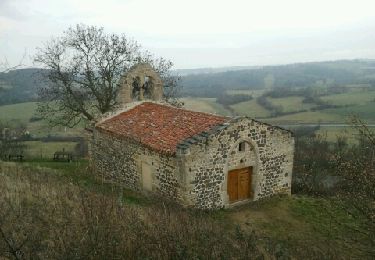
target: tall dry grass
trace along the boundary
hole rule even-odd
[[[182,208],[170,202],[155,200],[154,204],[146,207],[126,204],[119,194],[104,194],[83,190],[51,173],[52,169],[33,169],[12,164],[0,163],[0,257],[20,259],[177,259],[246,259],[263,258],[258,248],[255,235],[249,235],[237,229],[228,229],[210,213]]]

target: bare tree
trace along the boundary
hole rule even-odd
[[[25,50],[21,59],[17,65],[11,66],[9,63],[8,59],[5,57],[1,60],[0,61],[0,92],[4,90],[4,85],[3,87],[4,81],[3,83],[5,73],[9,72],[10,71],[18,69],[24,66],[23,62],[26,56],[26,50]]]
[[[0,73],[6,73],[12,70],[18,69],[19,68],[23,66],[24,66],[23,62],[26,56],[26,50],[25,50],[20,60],[17,65],[11,66],[9,63],[8,59],[5,57],[1,60],[0,61]]]
[[[116,97],[118,90],[118,83],[121,76],[137,63],[142,62],[149,62],[165,81],[166,99],[170,100],[176,89],[177,79],[171,76],[169,71],[173,64],[169,61],[162,58],[157,59],[149,53],[142,50],[136,41],[129,39],[124,35],[108,34],[104,32],[103,28],[81,24],[70,28],[60,37],[47,42],[44,47],[40,48],[33,61],[45,68],[43,75],[47,82],[47,86],[40,89],[39,95],[42,101],[38,104],[38,113],[52,125],[76,126],[81,120],[93,120],[102,114],[112,110],[116,104]]]
[[[368,124],[357,115],[354,114],[349,117],[349,124],[355,129],[359,132],[360,136],[364,137],[366,139],[374,146],[375,146],[375,133],[369,128]]]

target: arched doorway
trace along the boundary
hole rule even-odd
[[[226,184],[226,196],[228,204],[235,203],[241,201],[254,200],[256,193],[257,178],[258,164],[258,159],[256,147],[250,140],[240,140],[232,147],[228,154]]]

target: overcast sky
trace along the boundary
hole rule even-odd
[[[278,64],[311,61],[363,58],[375,58],[375,0],[233,0],[229,1],[213,0],[0,0],[0,60],[7,58],[10,64],[16,64],[26,51],[28,57],[32,56],[36,48],[52,37],[60,35],[65,29],[78,23],[103,26],[107,32],[124,33],[138,41],[144,47],[157,55],[171,59],[177,68],[188,68]],[[32,65],[30,58],[25,58],[24,63]]]

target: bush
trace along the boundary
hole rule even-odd
[[[42,118],[37,116],[32,116],[29,120],[29,122],[33,123],[31,122],[37,122],[42,120]]]
[[[319,130],[320,128],[320,126],[318,125],[316,126],[303,126],[292,129],[293,132],[296,139],[301,140],[298,138],[307,137],[315,137],[315,132]]]
[[[359,130],[360,138],[358,145],[348,145],[346,138],[338,136],[335,143],[329,143],[325,136],[296,137],[296,146],[293,181],[292,188],[293,193],[297,193],[322,196],[331,195],[340,196],[346,199],[349,197],[356,209],[366,216],[370,223],[375,223],[375,207],[374,203],[375,197],[375,135],[362,122],[357,120],[354,125]],[[375,226],[373,226],[374,230],[375,235]]]

